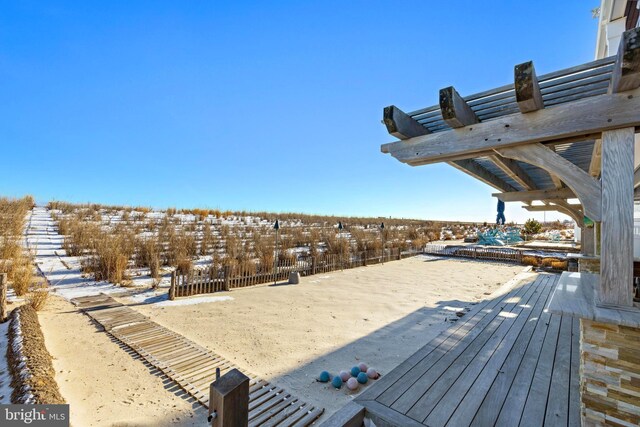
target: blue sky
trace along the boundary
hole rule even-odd
[[[1,142],[0,195],[32,194],[42,202],[50,199],[115,204],[304,212],[309,213],[492,221],[495,216],[493,189],[444,164],[413,168],[380,153],[379,145],[393,140],[380,122],[384,105],[395,104],[406,112],[436,103],[439,89],[453,84],[463,96],[512,81],[513,65],[532,59],[539,74],[593,60],[597,23],[590,11],[599,3],[575,0],[526,2],[334,1],[308,1],[41,2],[35,1],[3,2],[0,17],[0,138]],[[506,219],[543,218],[509,204]]]

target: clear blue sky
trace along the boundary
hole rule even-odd
[[[492,221],[496,204],[489,194],[494,190],[446,165],[411,168],[379,152],[380,144],[393,140],[380,122],[384,105],[394,104],[407,111],[435,104],[439,88],[454,85],[463,96],[512,81],[513,65],[532,59],[539,74],[593,60],[597,22],[590,14],[599,1],[362,1],[232,1],[66,2],[46,1],[3,2],[0,17],[0,195],[16,196],[31,193],[41,202],[49,199],[116,204],[305,212],[310,213]],[[512,205],[507,208],[507,219],[541,218]]]

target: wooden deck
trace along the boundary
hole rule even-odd
[[[367,416],[379,425],[418,426],[542,426],[580,426],[579,375],[579,321],[570,317],[553,314],[543,311],[559,275],[539,274],[517,284],[506,294],[479,304],[452,327],[430,342],[367,390],[356,399],[357,403],[365,407]]]
[[[103,295],[76,298],[72,302],[104,328],[107,333],[130,348],[149,363],[162,372],[203,405],[208,407],[209,399],[209,386],[214,379],[216,368],[220,368],[222,375],[236,366],[179,334],[161,326],[134,310],[103,294]],[[314,407],[288,393],[284,390],[263,380],[247,374],[250,378],[249,413],[249,426],[288,426],[302,427],[310,425],[322,415],[324,409]]]

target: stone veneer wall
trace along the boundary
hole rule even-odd
[[[581,319],[581,363],[580,370],[581,386],[582,420],[584,426],[640,426],[640,329]]]

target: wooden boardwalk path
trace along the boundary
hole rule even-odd
[[[541,274],[515,286],[506,294],[478,305],[454,325],[429,343],[359,396],[355,401],[366,408],[367,416],[383,420],[393,425],[438,427],[445,426],[580,426],[579,377],[579,321],[573,318],[547,313],[544,309],[559,275]]]
[[[217,355],[180,335],[152,321],[138,312],[118,302],[109,296],[101,295],[77,298],[71,301],[95,321],[103,327],[107,333],[130,348],[149,363],[161,371],[204,406],[208,406],[210,383],[214,380],[216,368],[220,368],[222,374],[237,367]],[[314,407],[302,401],[278,387],[250,375],[249,426],[290,426],[301,427],[310,425],[322,415],[324,409]]]

